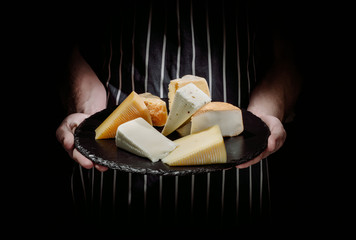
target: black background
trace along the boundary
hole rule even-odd
[[[271,183],[272,222],[265,225],[270,233],[286,236],[307,235],[317,236],[325,234],[345,234],[353,220],[352,208],[349,204],[355,188],[350,186],[352,176],[349,172],[353,158],[353,149],[348,146],[354,140],[346,138],[353,136],[349,129],[352,125],[347,104],[351,97],[347,90],[352,88],[352,79],[346,72],[349,67],[347,58],[351,51],[348,33],[350,33],[348,7],[339,2],[337,6],[330,3],[314,4],[292,1],[287,7],[294,10],[292,24],[299,27],[296,36],[304,81],[303,90],[298,101],[294,121],[285,125],[288,135],[287,139],[283,147],[269,158]],[[66,115],[59,93],[59,86],[65,75],[65,66],[80,17],[76,11],[84,11],[81,6],[55,5],[51,6],[25,6],[19,11],[15,5],[4,39],[10,52],[7,62],[10,73],[7,89],[12,96],[3,103],[19,115],[13,121],[9,113],[3,117],[8,124],[17,124],[19,131],[11,132],[15,137],[8,140],[3,151],[12,153],[3,164],[4,182],[3,209],[7,214],[3,216],[6,223],[4,229],[16,234],[59,236],[69,236],[74,231],[80,236],[97,232],[106,232],[105,226],[83,224],[74,214],[69,184],[73,163],[56,139],[55,131]],[[264,223],[249,226],[248,233],[258,233]],[[232,229],[229,233],[241,231]]]

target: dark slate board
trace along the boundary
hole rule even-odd
[[[248,161],[259,155],[267,146],[267,141],[270,134],[269,129],[262,120],[247,110],[242,109],[244,125],[244,132],[238,136],[234,137],[225,137],[224,139],[227,152],[227,163],[223,164],[218,164],[195,166],[189,166],[171,167],[160,161],[153,163],[147,158],[140,157],[116,147],[114,139],[95,140],[95,130],[115,108],[108,108],[91,116],[82,122],[75,130],[75,148],[86,157],[96,163],[117,170],[134,173],[164,175],[180,175],[204,173],[222,170],[231,168],[237,165]],[[173,133],[167,137],[173,140],[178,138],[177,133]],[[160,131],[162,128],[158,128]]]

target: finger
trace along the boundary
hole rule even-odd
[[[90,169],[94,166],[93,162],[88,159],[80,153],[79,152],[77,149],[74,149],[73,152],[73,156],[71,157],[83,167],[87,169]]]
[[[286,134],[284,133],[281,138],[277,136],[277,137],[274,135],[270,135],[270,137],[268,139],[268,143],[267,147],[260,155],[253,159],[247,162],[236,166],[237,168],[241,169],[246,168],[252,165],[257,163],[263,159],[267,157],[271,154],[277,151],[283,144],[286,138]]]
[[[253,159],[245,163],[237,165],[236,168],[241,169],[246,168],[261,161],[264,157],[264,153],[262,153]]]
[[[101,172],[104,172],[108,170],[108,167],[103,166],[98,164],[94,164],[94,167]]]
[[[270,142],[268,142],[268,146],[267,147],[263,152],[253,159],[247,162],[236,166],[237,168],[241,169],[246,168],[261,161],[263,159],[269,156],[272,152],[270,151]],[[273,146],[274,144],[271,143]],[[271,148],[273,148],[272,146]]]

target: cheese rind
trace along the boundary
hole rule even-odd
[[[203,131],[183,137],[173,142],[179,146],[164,158],[161,161],[170,166],[177,166],[200,165],[210,164],[227,163],[227,156],[224,141],[219,127],[220,126],[216,125]]]
[[[241,109],[231,104],[223,102],[210,102],[197,111],[191,118],[191,133],[195,133],[215,125],[219,125],[223,136],[228,137],[236,136],[243,132],[244,128],[242,114]]]
[[[171,151],[175,149],[177,145],[172,141],[163,135],[157,130],[148,123],[142,118],[137,118],[127,122],[120,125],[117,129],[115,140],[116,146],[139,156],[149,158],[152,162],[156,162],[161,159],[167,156]]]
[[[209,102],[211,102],[211,98],[202,91],[192,83],[191,83],[177,90],[172,104],[172,108],[169,113],[167,121],[161,133],[166,136],[173,132],[192,116],[196,111]]]
[[[140,96],[136,92],[132,91],[130,95],[106,118],[95,130],[96,136],[95,134],[95,139],[100,139],[115,138],[116,131],[118,126],[126,122],[136,118],[141,117],[147,121],[148,123],[152,125],[152,122],[150,114],[144,102]]]
[[[166,102],[161,99],[157,96],[153,95],[150,93],[146,92],[146,93],[139,94],[139,95],[143,100],[146,105],[151,116],[153,126],[164,126],[167,120],[168,115],[167,111]]]
[[[168,91],[169,89],[168,96],[169,110],[171,110],[175,94],[178,89],[190,83],[194,84],[206,94],[210,97],[210,92],[206,79],[204,78],[192,75],[186,75],[181,78],[175,79],[170,81],[170,83],[168,86]]]

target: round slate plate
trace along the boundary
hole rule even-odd
[[[196,166],[187,166],[171,167],[160,161],[153,163],[147,158],[140,157],[131,153],[116,147],[114,139],[95,140],[95,130],[115,108],[108,108],[93,115],[82,122],[75,130],[75,146],[77,150],[89,159],[98,164],[122,171],[134,173],[165,175],[180,175],[193,174],[216,171],[230,168],[250,160],[259,155],[267,147],[267,140],[270,133],[269,129],[262,120],[247,110],[242,109],[244,128],[244,132],[235,137],[224,137],[227,154],[227,163],[223,164],[216,164]],[[177,134],[173,133],[167,137],[173,140],[178,138]],[[156,128],[160,131],[163,128]]]

